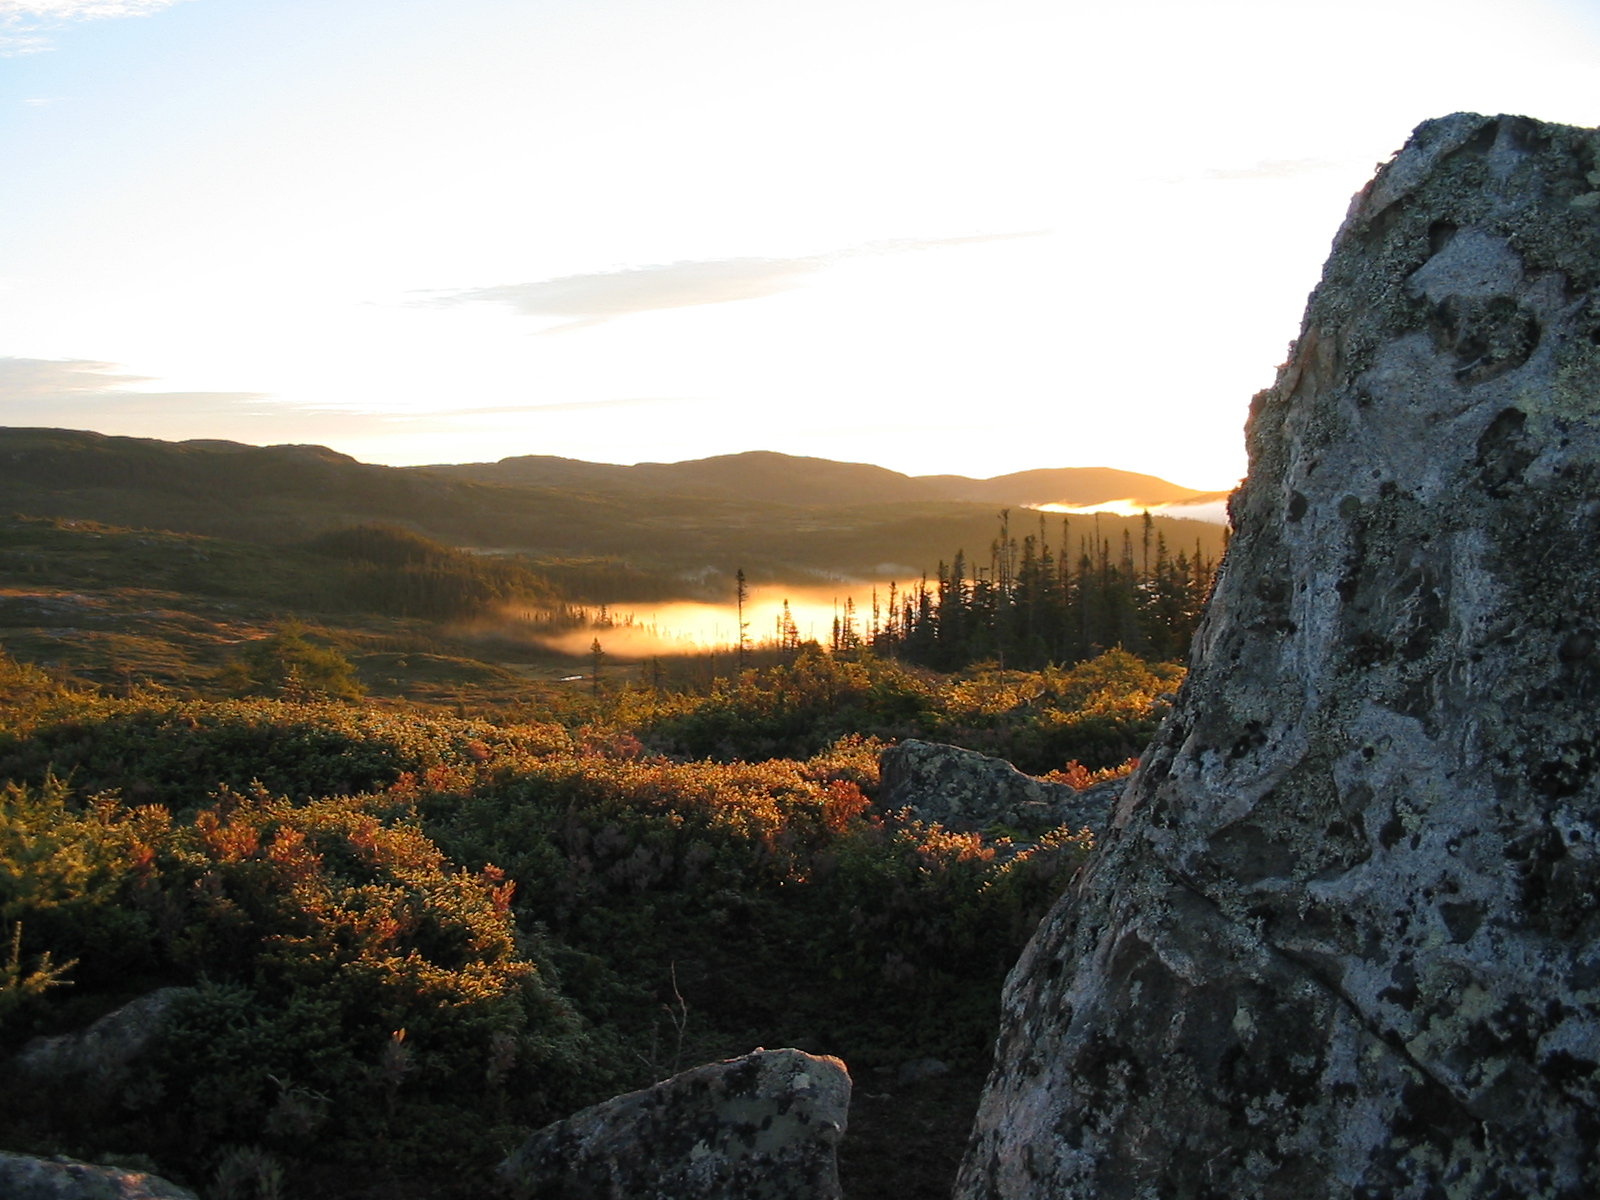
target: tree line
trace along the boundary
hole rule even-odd
[[[546,579],[516,559],[467,553],[398,526],[370,524],[327,531],[305,544],[312,553],[340,564],[329,582],[330,598],[339,605],[388,615],[444,621],[467,619],[511,603],[555,604],[555,591]]]
[[[864,649],[942,671],[954,671],[985,661],[1025,670],[1083,662],[1117,646],[1154,662],[1185,659],[1218,567],[1197,541],[1193,553],[1171,548],[1146,511],[1139,540],[1125,527],[1118,546],[1101,533],[1098,518],[1062,518],[1058,542],[1050,542],[1047,518],[1040,513],[1038,532],[1015,536],[1008,509],[1003,511],[985,563],[958,551],[949,564],[940,562],[936,576],[904,589],[891,582],[885,595],[874,589],[866,610],[848,596],[833,622],[830,648],[839,655]],[[799,649],[799,631],[786,612],[778,618],[777,638],[780,648]]]

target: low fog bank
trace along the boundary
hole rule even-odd
[[[650,658],[733,650],[739,642],[739,609],[736,603],[672,601],[642,605],[571,607],[553,611],[514,606],[503,609],[494,619],[475,622],[456,631],[465,636],[508,641],[574,657],[589,656],[597,640],[607,660],[636,662]],[[784,641],[786,610],[791,638],[828,644],[836,620],[852,615],[858,632],[866,635],[872,627],[874,593],[883,618],[887,615],[888,584],[868,582],[824,587],[750,586],[743,611],[746,639],[750,646],[773,645]]]
[[[1118,499],[1091,505],[1048,504],[1033,506],[1034,511],[1071,516],[1088,516],[1103,514],[1127,518],[1142,517],[1147,510],[1151,516],[1200,521],[1210,524],[1227,526],[1229,522],[1227,503],[1230,492],[1218,492],[1170,503],[1154,505],[1142,505],[1132,499]]]

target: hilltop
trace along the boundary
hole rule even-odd
[[[1182,487],[1154,476],[1104,467],[1039,469],[980,479],[957,475],[910,476],[878,466],[759,450],[672,463],[646,462],[628,466],[537,455],[507,457],[493,463],[439,464],[415,469],[461,479],[518,486],[552,487],[615,494],[687,495],[806,506],[825,506],[928,502],[970,502],[1021,507],[1052,505],[1081,508],[1125,499],[1138,508],[1203,503],[1226,495]]]
[[[626,467],[538,457],[452,467],[400,468],[364,463],[320,445],[254,446],[207,440],[173,442],[58,429],[0,428],[0,512],[198,534],[257,544],[292,545],[332,530],[375,521],[403,526],[455,547],[520,555],[587,599],[606,602],[722,593],[739,567],[755,579],[797,583],[930,576],[959,549],[982,558],[995,535],[997,509],[1031,502],[1085,504],[1131,498],[1150,505],[1211,497],[1149,476],[1106,469],[1038,470],[986,481],[950,476],[909,477],[878,467],[758,452],[682,463]],[[1156,527],[1171,547],[1200,547],[1211,560],[1220,555],[1224,530],[1217,524],[1157,515]],[[1115,544],[1137,519],[1073,517],[1069,540],[1094,530]],[[1061,517],[1051,516],[1049,538],[1061,544]]]

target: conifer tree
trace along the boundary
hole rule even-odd
[[[745,666],[747,649],[749,644],[748,623],[743,616],[748,595],[748,590],[744,571],[741,567],[736,573],[737,637],[737,671],[741,676]]]

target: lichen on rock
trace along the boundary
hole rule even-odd
[[[1247,430],[1251,475],[1231,503],[1235,533],[1179,699],[1118,805],[1099,852],[1040,928],[1006,985],[1002,1037],[957,1189],[958,1197],[1572,1198],[1600,1195],[1600,580],[1600,133],[1517,118],[1460,114],[1426,123],[1355,200],[1277,383],[1255,398]]]
[[[685,1071],[650,1088],[615,1097],[538,1131],[502,1165],[501,1173],[515,1195],[550,1200],[672,1200],[691,1196],[708,1200],[840,1200],[836,1149],[846,1127],[851,1083],[842,1061],[789,1049],[761,1051]]]
[[[1024,774],[1007,761],[951,745],[906,738],[880,755],[879,808],[890,812],[907,809],[914,818],[961,832],[981,832],[997,826],[1032,834],[1056,828],[1089,828],[1098,837],[1103,829],[1112,803],[1127,781],[1121,778],[1100,782],[1082,790]]]
[[[0,1152],[0,1195],[7,1200],[195,1200],[194,1193],[148,1173],[87,1163],[64,1157],[43,1158]]]

